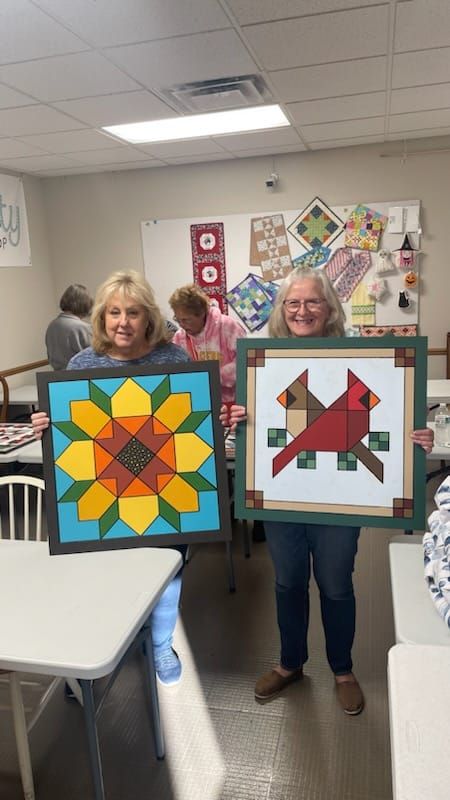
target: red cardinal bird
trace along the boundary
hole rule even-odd
[[[293,440],[279,453],[273,458],[273,473],[274,477],[294,458],[302,451],[345,452],[357,450],[362,438],[369,432],[369,411],[381,401],[352,371],[348,370],[348,389],[333,404],[326,408],[307,390],[307,370],[277,399],[287,408],[287,430],[295,427],[300,430]],[[292,425],[289,414],[302,414],[302,422],[298,419]],[[293,391],[295,384],[299,391]]]

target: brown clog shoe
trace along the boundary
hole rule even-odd
[[[255,699],[262,701],[268,700],[279,694],[282,690],[292,683],[303,678],[303,671],[301,667],[300,669],[295,670],[285,677],[275,670],[266,673],[257,680],[255,687]]]
[[[357,715],[361,713],[364,707],[364,696],[357,680],[353,676],[343,682],[336,682],[336,691],[338,700],[344,712],[349,715]]]

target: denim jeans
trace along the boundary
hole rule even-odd
[[[181,545],[171,548],[179,551],[182,555],[183,559],[183,564],[176,576],[171,581],[163,592],[150,617],[154,654],[155,656],[172,647],[173,634],[178,616],[178,609],[181,591],[182,579],[182,573],[187,546]]]
[[[277,616],[281,640],[281,665],[285,668],[291,670],[301,667],[308,659],[307,639],[309,616],[309,584],[312,560],[314,576],[320,592],[322,622],[325,634],[327,659],[334,674],[343,675],[352,671],[351,651],[355,630],[355,601],[352,576],[360,528],[277,522],[265,522],[266,538],[275,569]]]

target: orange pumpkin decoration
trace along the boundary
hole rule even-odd
[[[417,286],[418,278],[417,274],[413,271],[412,270],[407,272],[404,276],[404,285],[408,288],[414,288]]]

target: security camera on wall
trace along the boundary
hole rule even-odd
[[[265,185],[267,189],[274,189],[276,186],[278,182],[279,178],[278,174],[275,173],[271,173],[265,180]]]

